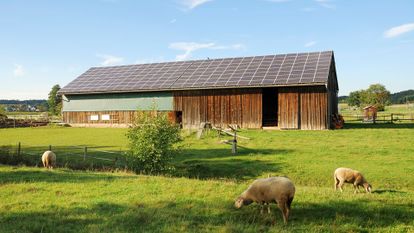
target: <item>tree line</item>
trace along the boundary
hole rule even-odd
[[[56,93],[61,89],[59,84],[55,84],[52,88],[48,95],[48,100],[0,100],[0,114],[6,115],[6,112],[48,112],[52,115],[60,115],[62,107],[62,97]]]

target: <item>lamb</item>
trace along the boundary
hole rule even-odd
[[[353,170],[349,168],[337,168],[334,173],[335,187],[335,191],[339,187],[340,190],[343,191],[342,187],[344,183],[352,183],[355,189],[354,193],[357,193],[357,188],[359,191],[359,186],[363,186],[366,191],[366,192],[371,193],[372,187],[366,180],[362,174],[359,171]]]
[[[240,208],[244,205],[248,205],[255,202],[261,205],[261,212],[262,214],[264,205],[267,205],[268,209],[268,213],[270,213],[270,203],[276,203],[281,211],[283,216],[284,223],[287,224],[291,207],[295,192],[295,187],[291,180],[285,177],[269,177],[255,180],[237,199],[234,204],[236,208]]]
[[[50,151],[45,151],[42,156],[42,162],[44,167],[47,168],[52,168],[56,166],[56,156],[54,152]]]

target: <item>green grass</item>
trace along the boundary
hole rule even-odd
[[[239,154],[232,157],[229,145],[219,143],[220,139],[213,133],[200,141],[192,134],[185,136],[180,155],[174,161],[177,171],[169,177],[136,175],[119,172],[112,173],[77,171],[62,168],[49,171],[39,168],[0,166],[0,232],[216,232],[414,232],[414,226],[414,130],[411,124],[374,125],[350,124],[344,130],[326,131],[275,131],[243,130],[239,135],[248,136],[253,140],[239,140]],[[47,128],[26,128],[22,129],[0,129],[0,145],[15,144],[18,140],[24,145],[54,145],[59,146],[78,145],[105,146],[105,150],[126,149],[125,129]],[[270,175],[286,175],[292,179],[297,188],[289,224],[284,227],[280,212],[272,205],[273,214],[261,216],[255,204],[237,211],[232,205],[234,200],[254,179]],[[373,186],[373,194],[353,194],[351,186],[347,185],[343,193],[333,191],[333,170],[340,166],[351,167],[362,171]]]

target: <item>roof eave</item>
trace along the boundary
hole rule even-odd
[[[236,86],[207,87],[201,88],[203,87],[195,88],[176,88],[154,89],[131,90],[122,90],[100,91],[95,91],[75,92],[67,91],[67,92],[61,89],[58,93],[60,95],[74,95],[97,94],[105,94],[114,93],[112,94],[121,93],[139,93],[158,92],[162,92],[183,91],[200,90],[223,89],[237,89],[256,88],[279,87],[285,87],[308,86],[326,86],[328,82],[314,82],[316,83],[290,84],[282,84],[274,85],[276,84],[268,85],[258,85],[240,86],[234,87]]]

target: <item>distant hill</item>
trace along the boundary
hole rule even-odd
[[[348,96],[339,96],[338,99],[339,103],[346,103]]]
[[[405,90],[407,91],[403,91],[391,94],[391,103],[394,104],[401,104],[409,102],[414,102],[414,90]]]
[[[22,104],[34,106],[47,103],[47,100],[42,99],[34,100],[12,100],[0,99],[0,104],[6,105],[17,104]]]

